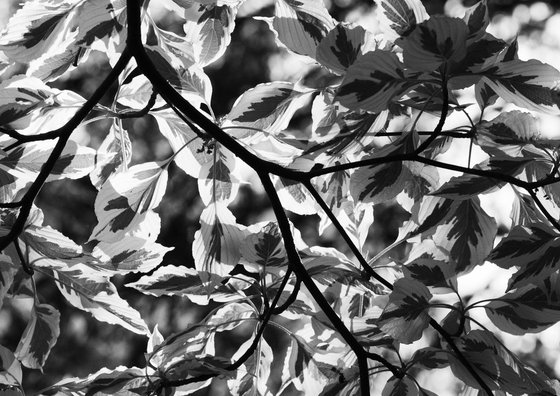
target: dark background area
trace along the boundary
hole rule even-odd
[[[61,335],[46,364],[44,372],[24,370],[24,387],[30,395],[66,376],[85,376],[103,367],[130,366],[144,366],[145,338],[133,334],[119,327],[95,321],[91,316],[68,305],[51,280],[36,274],[36,280],[41,300],[51,304],[61,311]],[[269,57],[278,51],[272,35],[264,23],[245,17],[237,20],[232,42],[223,58],[206,69],[213,85],[213,108],[217,115],[226,114],[238,95],[257,84],[269,81]],[[166,195],[158,210],[162,219],[162,231],[157,242],[175,248],[165,256],[164,264],[193,266],[191,247],[202,205],[198,196],[196,181],[172,165]],[[45,211],[46,222],[80,243],[86,242],[96,222],[93,207],[96,191],[87,178],[74,181],[58,181],[46,185],[36,203]],[[183,299],[167,297],[152,298],[120,286],[121,296],[138,309],[151,328],[157,323],[164,336],[179,331],[204,317],[207,307],[198,307]],[[165,158],[153,148],[165,143],[151,116],[141,120],[131,121],[126,125],[132,139],[136,162]],[[94,56],[68,78],[56,82],[57,88],[74,90],[85,98],[89,97],[110,69],[103,56]],[[393,204],[376,208],[375,222],[370,233],[370,249],[375,253],[394,240],[406,213]],[[0,343],[14,351],[27,322],[24,305],[5,301],[0,314]],[[247,225],[269,208],[267,197],[244,186],[231,207],[239,222]],[[319,241],[316,231],[318,216],[292,216],[292,220],[310,244],[323,243],[345,250],[344,244],[337,240]],[[333,0],[332,14],[341,21],[349,11],[358,6],[370,7],[371,2],[363,0]],[[534,1],[489,0],[490,14],[510,13],[517,4],[531,5]],[[106,132],[108,122],[99,122],[88,126],[93,142],[100,142]],[[423,1],[430,14],[443,12],[445,0]],[[117,286],[134,281],[139,276],[132,275],[114,279]],[[557,1],[547,1],[549,7],[560,8]],[[105,97],[106,105],[111,102],[114,91]],[[465,0],[464,5],[473,5],[475,1]],[[271,14],[273,8],[269,7],[263,13]],[[532,24],[529,29],[539,29],[539,25]],[[8,12],[15,12],[15,0],[11,8]]]

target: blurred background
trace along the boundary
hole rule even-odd
[[[130,366],[144,366],[145,339],[118,327],[95,321],[87,314],[68,305],[50,279],[37,277],[37,284],[42,300],[51,304],[61,311],[61,335],[48,360],[43,372],[26,370],[24,374],[24,386],[29,395],[67,376],[83,377],[103,367]],[[213,110],[218,117],[228,112],[236,98],[246,90],[260,83],[275,80],[294,81],[307,66],[300,58],[276,47],[273,36],[264,22],[252,19],[252,9],[259,9],[259,15],[270,16],[273,12],[273,1],[248,0],[240,11],[230,45],[224,57],[205,69],[213,84]],[[536,1],[488,0],[492,21],[490,32],[507,42],[519,36],[521,59],[537,58],[560,68],[560,1]],[[193,266],[191,246],[203,206],[198,197],[196,181],[172,165],[166,195],[158,211],[162,219],[162,230],[158,243],[175,248],[165,256],[164,264]],[[43,210],[48,223],[79,243],[86,242],[96,222],[93,207],[96,191],[87,177],[76,181],[57,181],[45,186],[37,203]],[[118,290],[140,312],[151,328],[156,324],[165,336],[200,320],[210,307],[199,307],[183,299],[167,297],[151,298],[124,287]],[[553,377],[560,376],[559,349],[560,327],[556,326],[537,336],[505,337],[508,346]],[[166,158],[172,153],[167,143],[157,131],[157,124],[150,116],[125,123],[133,143],[133,163]],[[52,84],[58,88],[74,90],[87,99],[110,69],[104,54],[94,53],[85,64]],[[388,204],[376,208],[374,225],[370,231],[367,248],[374,254],[396,239],[398,228],[408,216],[399,206]],[[29,304],[24,301],[5,301],[0,313],[0,344],[14,350],[27,323]],[[244,186],[231,208],[239,223],[247,225],[271,215],[268,201],[259,186]],[[335,19],[360,23],[370,30],[377,31],[376,10],[372,0],[325,0]],[[308,244],[324,244],[346,250],[344,244],[331,233],[319,238],[317,232],[318,216],[291,216]],[[465,8],[474,4],[472,0],[428,0],[423,2],[430,14],[444,13],[461,17]],[[475,271],[464,280],[465,290],[473,293],[484,289],[503,288],[491,268],[482,273]],[[497,219],[504,233],[509,227],[507,195],[486,198],[485,207]],[[88,125],[85,138],[94,149],[101,143],[108,130],[109,120]],[[0,29],[19,6],[21,0],[0,0]],[[441,385],[443,376],[453,376],[449,371],[439,370],[438,384],[428,377],[421,380],[433,390],[443,395],[450,391]],[[559,130],[557,119],[548,117],[541,120],[543,132]],[[163,25],[175,22],[164,10],[155,7],[155,15]],[[297,114],[294,124],[304,127],[310,124],[309,113],[303,111]],[[114,279],[117,286],[136,280],[135,276]],[[220,394],[222,387],[218,384],[208,394]],[[110,104],[114,91],[105,96],[105,104]]]

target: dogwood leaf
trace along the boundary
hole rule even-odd
[[[418,281],[411,278],[401,278],[394,283],[394,288],[389,297],[389,301],[383,312],[379,318],[378,324],[382,331],[391,336],[402,343],[409,344],[421,338],[423,331],[428,325],[430,318],[428,314],[429,302],[432,296],[427,287]]]
[[[46,304],[36,304],[33,308],[30,320],[17,347],[15,354],[25,367],[37,369],[42,369],[49,354],[56,342],[60,333],[59,325],[60,319],[60,312],[50,305]]]

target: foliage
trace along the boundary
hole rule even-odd
[[[515,110],[485,121],[483,111],[500,99],[532,111],[559,114],[560,71],[537,60],[519,60],[515,41],[508,43],[487,33],[488,14],[485,0],[473,5],[461,19],[428,14],[419,0],[380,0],[378,9],[385,35],[376,36],[363,26],[335,21],[321,0],[275,0],[273,16],[259,16],[273,31],[278,45],[315,63],[314,69],[295,83],[279,81],[258,85],[241,95],[226,116],[216,117],[211,107],[212,86],[203,68],[219,60],[227,49],[242,0],[168,0],[163,3],[184,23],[181,35],[156,25],[150,15],[148,0],[30,0],[11,19],[0,40],[6,67],[20,62],[28,67],[0,84],[0,172],[1,178],[0,299],[33,298],[30,320],[15,351],[0,347],[0,390],[23,394],[21,366],[41,370],[59,335],[60,312],[36,293],[36,276],[49,277],[69,303],[103,322],[118,325],[148,338],[145,367],[104,368],[86,378],[65,379],[44,392],[50,394],[145,394],[186,395],[209,386],[213,378],[223,378],[232,395],[370,394],[373,381],[386,371],[382,395],[433,395],[416,378],[418,371],[449,367],[464,386],[463,394],[557,394],[559,384],[506,349],[499,336],[470,315],[471,310],[482,306],[498,330],[517,335],[542,331],[560,321],[558,270],[560,227],[559,156],[556,142],[541,138],[532,114]],[[170,249],[157,242],[161,226],[157,210],[165,194],[170,165],[197,179],[203,208],[192,248],[195,268],[159,264]],[[79,244],[45,223],[43,213],[34,203],[43,185],[54,180],[88,177],[97,190],[94,209],[98,220],[87,243]],[[179,296],[201,305],[215,306],[204,320],[165,338],[120,296],[113,277],[130,273],[142,274],[126,286],[149,296]],[[375,205],[396,202],[410,214],[393,245],[408,242],[407,256],[380,266],[379,255],[371,259],[365,245]],[[133,143],[121,120],[151,116],[173,150],[173,156],[146,163],[132,163]],[[261,182],[277,220],[240,225],[229,207],[249,177],[238,164],[245,162]],[[104,51],[113,69],[90,98],[54,88],[54,82],[85,61],[93,50]],[[513,272],[505,294],[485,301],[461,295],[456,279],[488,261]],[[348,246],[351,256],[332,248],[308,246],[288,219],[287,211],[302,215],[319,213],[321,233],[332,225]],[[508,186],[515,192],[511,231],[497,242],[497,221],[482,207],[480,196]],[[92,111],[114,120],[98,151],[84,146],[72,134]],[[467,139],[486,153],[486,159],[473,166],[462,166],[437,159],[457,139]],[[471,121],[456,91],[472,87],[482,115]],[[291,118],[310,103],[312,126],[307,130],[289,130]],[[468,127],[445,129],[449,113],[464,113]],[[440,118],[433,131],[418,131],[418,120],[430,113]],[[219,342],[242,338],[232,357],[219,351]],[[116,82],[119,86],[110,107],[99,102]],[[287,341],[280,351],[273,349],[271,340],[281,332]],[[418,347],[410,359],[400,356],[404,343]],[[440,170],[459,172],[447,182],[440,179]],[[446,310],[447,316],[438,322],[433,316],[435,309]],[[417,341],[431,336],[431,346],[423,347]]]

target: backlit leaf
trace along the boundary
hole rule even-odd
[[[58,338],[60,331],[59,327],[60,317],[60,313],[53,306],[46,304],[38,304],[33,307],[31,318],[24,332],[16,350],[15,354],[25,367],[37,369],[42,369],[51,350]]]
[[[407,77],[403,65],[395,53],[383,50],[375,50],[360,57],[349,67],[335,98],[343,105],[353,110],[361,109],[375,113],[385,110],[393,100],[397,100],[414,86],[420,84],[418,80]]]
[[[230,272],[239,262],[241,255],[239,250],[245,235],[241,226],[237,224],[235,218],[224,203],[213,203],[204,209],[200,217],[201,227],[195,234],[193,245],[193,255],[196,269],[198,270],[203,282],[208,285],[208,292],[210,293],[220,280]]]
[[[421,338],[424,330],[428,325],[430,318],[428,314],[429,302],[432,296],[427,287],[418,281],[411,278],[401,278],[394,283],[394,288],[389,297],[389,301],[379,319],[378,324],[385,333],[393,337],[402,343],[409,344]]]
[[[335,22],[328,12],[322,1],[314,0],[276,0],[274,17],[266,21],[275,34],[278,42],[290,50],[301,55],[306,55],[312,58],[316,58],[316,50],[319,43],[328,33],[335,26]]]
[[[407,36],[416,25],[430,18],[421,1],[415,0],[380,0],[379,5],[381,10],[380,15],[382,26],[385,26],[385,33],[390,35],[391,39]]]
[[[226,119],[230,121],[237,126],[245,126],[258,129],[269,132],[279,132],[287,128],[289,123],[295,112],[301,108],[311,95],[310,91],[304,91],[296,88],[294,84],[289,82],[272,82],[270,83],[260,84],[248,90],[239,97],[234,104]],[[251,136],[255,132],[250,132]]]
[[[264,338],[261,339],[254,355],[247,360],[242,369],[238,370],[236,378],[227,381],[229,390],[233,396],[264,396],[270,393],[267,384],[271,371],[271,367],[273,359],[273,350]],[[254,340],[250,339],[242,345],[232,358],[236,362]]]
[[[338,74],[342,74],[355,62],[357,58],[363,54],[363,48],[367,40],[373,40],[368,35],[372,35],[359,25],[338,24],[334,29],[330,31],[324,39],[323,38],[317,48],[317,53],[316,57],[318,62],[329,69]]]
[[[545,375],[524,364],[511,352],[504,347],[495,337],[492,333],[484,330],[473,330],[455,342],[458,348],[487,386],[492,390],[504,391],[516,396],[527,394],[537,394],[550,389]],[[479,389],[480,385],[465,368],[463,364],[455,357],[450,360],[452,370],[455,375],[469,386]]]
[[[436,70],[445,63],[452,62],[458,63],[463,60],[467,54],[466,41],[468,34],[468,28],[464,21],[460,19],[443,16],[434,16],[415,27],[408,36],[403,39],[398,41],[398,45],[403,48],[403,61],[405,65],[413,70],[430,72]]]
[[[518,267],[517,271],[511,277],[508,284],[508,290],[519,288],[523,286],[529,285],[544,279],[557,270],[558,257],[560,257],[560,235],[548,225],[540,223],[536,223],[525,226],[516,226],[510,232],[492,251],[489,255],[487,259],[492,262],[503,268],[507,268]]]
[[[150,275],[146,275],[135,282],[126,285],[147,294],[158,297],[162,295],[187,297],[193,302],[200,305],[206,305],[212,300],[220,302],[234,301],[242,298],[242,296],[227,286],[221,285],[208,294],[204,285],[201,280],[198,271],[183,266],[179,267],[170,265],[160,267]]]
[[[560,79],[560,72],[551,66],[534,59],[527,60],[529,61],[514,60],[502,62],[491,68],[483,72],[483,76],[482,81],[501,97],[505,100],[519,106],[530,110],[552,114],[557,114],[560,112],[559,107],[560,102],[558,88],[558,82]]]
[[[146,375],[145,370],[137,367],[126,367],[120,366],[113,369],[103,368],[83,379],[77,378],[66,378],[60,381],[48,388],[48,392],[53,394],[72,395],[81,394],[105,396],[106,395],[141,395],[147,392],[150,384],[149,379]]]
[[[406,376],[399,378],[392,376],[387,382],[382,392],[382,396],[416,396],[420,395],[418,385],[413,380]]]
[[[145,214],[158,206],[165,192],[168,177],[167,168],[168,162],[148,162],[130,167],[127,171],[116,174],[109,179],[101,188],[96,198],[95,205],[95,211],[99,222],[92,233],[92,239],[112,241],[115,235],[121,235],[132,228],[140,219],[136,216]]]
[[[484,306],[488,316],[493,323],[501,330],[511,334],[520,335],[539,332],[551,326],[560,320],[560,301],[557,289],[558,285],[555,275],[535,285],[530,285],[519,288],[513,292],[508,293]]]
[[[485,212],[482,208],[478,197],[457,201],[452,201],[451,205],[442,222],[436,227],[432,238],[435,242],[437,246],[442,248],[449,252],[450,257],[455,266],[455,272],[467,272],[471,270],[476,266],[482,264],[492,248],[497,229],[496,221]]]
[[[222,56],[230,42],[231,38],[231,34],[235,26],[235,18],[237,11],[237,7],[225,4],[219,5],[215,2],[207,4],[201,4],[194,2],[189,5],[185,10],[185,16],[186,21],[183,27],[188,41],[193,45],[194,52],[196,63],[201,66],[205,66],[217,60]]]

